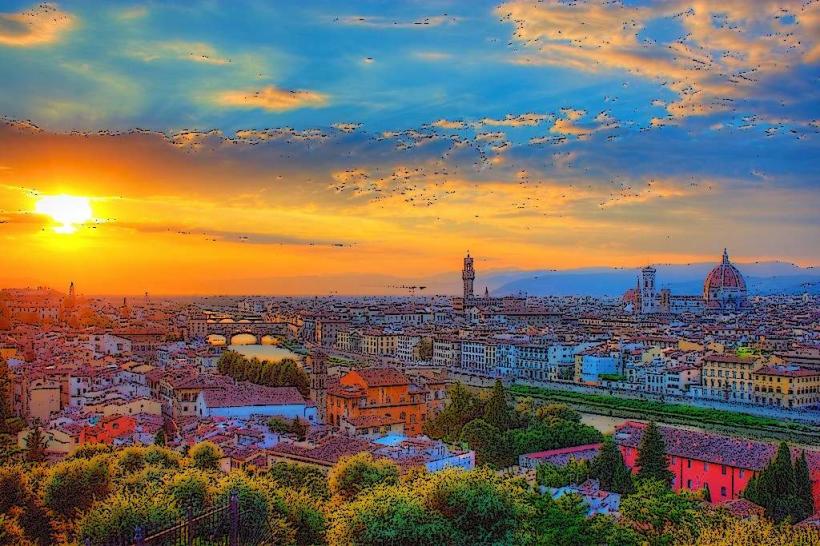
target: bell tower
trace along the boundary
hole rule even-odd
[[[473,264],[473,260],[468,251],[463,263],[462,277],[463,281],[463,295],[465,302],[474,298],[474,288],[475,272]]]
[[[641,313],[645,314],[649,313],[653,313],[657,311],[657,296],[655,287],[656,269],[651,266],[647,266],[641,270],[640,293]]]

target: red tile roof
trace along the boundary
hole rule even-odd
[[[749,439],[695,431],[673,427],[658,426],[664,439],[668,455],[721,464],[756,471],[762,470],[776,453],[777,446],[773,444]],[[643,423],[629,422],[616,429],[615,440],[619,445],[635,448],[639,446],[645,427]],[[806,450],[807,461],[812,472],[820,471],[820,451]],[[794,450],[792,454],[796,455],[800,451]]]
[[[206,405],[211,408],[230,407],[266,406],[275,405],[301,405],[306,404],[305,399],[295,387],[269,387],[245,383],[234,385],[220,389],[206,390],[203,394]]]
[[[371,387],[391,386],[400,385],[409,385],[409,380],[405,375],[397,369],[391,368],[373,368],[369,369],[355,370],[365,381]]]

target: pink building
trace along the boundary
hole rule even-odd
[[[752,477],[763,470],[776,453],[777,448],[775,444],[736,437],[694,431],[673,427],[659,426],[666,445],[666,451],[670,461],[670,470],[674,473],[673,489],[698,491],[708,485],[712,501],[716,504],[739,498]],[[628,422],[616,429],[615,439],[623,455],[625,462],[635,473],[638,448],[646,423]],[[815,510],[820,510],[820,451],[806,449],[806,456],[812,482]],[[801,451],[793,449],[793,456],[798,457]]]

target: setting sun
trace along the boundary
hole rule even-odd
[[[64,195],[57,195],[55,196],[45,196],[38,200],[35,207],[35,211],[49,216],[61,225],[54,228],[57,233],[73,233],[76,229],[76,225],[89,221],[92,217],[92,213],[89,201],[86,197],[80,197]]]

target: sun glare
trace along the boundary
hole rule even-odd
[[[38,200],[35,207],[37,213],[44,214],[49,216],[61,225],[54,228],[55,232],[66,234],[76,232],[76,225],[89,221],[92,217],[91,207],[88,199],[84,197],[80,197],[64,195],[57,195],[55,196],[45,196]]]

